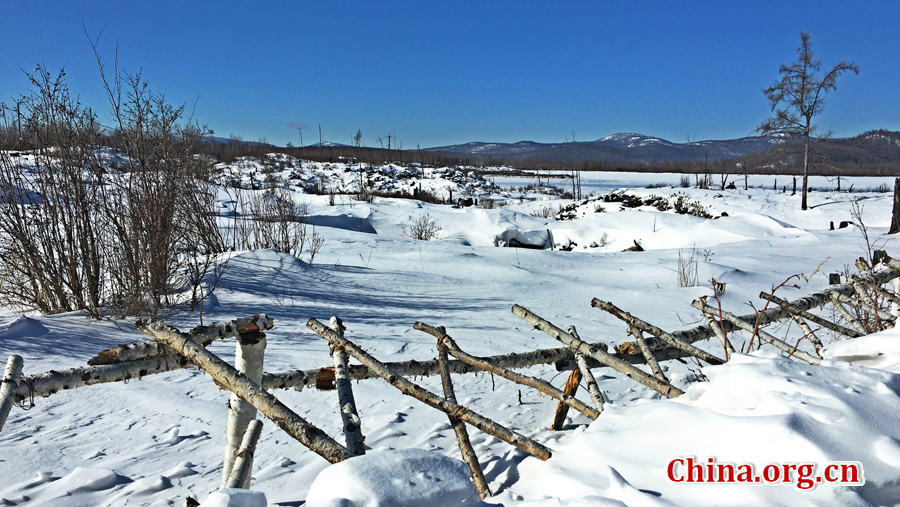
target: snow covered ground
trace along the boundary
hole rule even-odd
[[[712,277],[727,284],[722,306],[735,313],[748,313],[747,301],[762,307],[757,296],[795,274],[815,275],[777,293],[789,300],[826,287],[828,273],[855,270],[852,261],[865,253],[862,235],[855,227],[829,230],[829,222],[849,221],[852,202],[860,204],[871,238],[897,257],[893,243],[884,235],[890,222],[891,194],[811,192],[809,211],[799,211],[799,195],[771,191],[771,179],[760,188],[719,191],[678,188],[678,175],[585,174],[584,187],[600,192],[623,187],[640,196],[682,193],[708,207],[715,219],[607,205],[604,211],[566,222],[532,215],[568,202],[534,194],[511,193],[481,183],[467,191],[505,199],[504,206],[456,208],[410,200],[376,198],[371,204],[341,197],[330,207],[327,195],[294,194],[295,200],[309,203],[309,219],[326,241],[312,264],[273,250],[236,252],[204,312],[204,321],[229,319],[264,312],[276,319],[267,341],[266,372],[313,368],[331,364],[327,343],[304,327],[307,319],[340,316],[347,327],[346,336],[383,361],[435,358],[435,340],[411,328],[415,320],[446,328],[464,350],[481,356],[560,346],[510,313],[511,305],[520,304],[561,327],[575,324],[583,340],[618,344],[628,339],[623,323],[589,306],[592,297],[604,299],[669,331],[693,327],[701,318],[689,302],[712,291],[707,282]],[[482,503],[510,506],[777,505],[894,505],[900,502],[900,381],[900,334],[889,331],[867,338],[830,344],[825,366],[810,366],[761,350],[716,367],[666,362],[663,369],[685,396],[669,401],[607,369],[595,369],[599,384],[612,401],[595,423],[573,411],[563,432],[549,431],[555,401],[491,375],[454,375],[459,402],[552,448],[554,456],[545,463],[472,428],[472,441],[495,496]],[[0,506],[185,505],[186,496],[204,501],[219,486],[228,395],[199,370],[188,369],[121,383],[80,388],[37,400],[30,411],[14,408],[0,436]],[[53,316],[21,315],[5,308],[0,319],[0,357],[22,354],[27,374],[82,365],[99,350],[145,339],[129,320],[94,322],[80,312]],[[417,449],[459,459],[456,439],[446,417],[376,379],[353,384],[369,452]],[[793,485],[674,484],[665,477],[670,460],[688,457],[754,465],[759,472],[768,463],[861,462],[866,485],[853,487],[818,484],[809,491]],[[250,488],[265,495],[269,505],[303,506],[315,479],[329,464],[265,420]],[[335,437],[342,435],[334,391],[282,390],[274,393],[297,413]],[[370,476],[374,498],[401,504],[417,491],[384,481],[385,472],[362,464],[328,472],[322,480],[333,485],[349,475],[358,489]],[[428,506],[459,493],[457,472],[420,471]],[[548,233],[572,251],[497,248],[507,230],[529,237]],[[441,229],[439,241],[418,241],[403,237],[403,227],[427,213]],[[677,257],[696,249],[700,287],[677,287]],[[181,308],[168,311],[167,321],[185,330],[199,324],[199,314]],[[458,182],[449,177],[422,179],[423,188],[460,190],[476,179]],[[547,364],[525,370],[560,386],[568,375]],[[354,505],[317,493],[308,505]],[[234,341],[212,344],[212,352],[233,358]],[[869,178],[841,184],[869,189],[889,180]],[[412,454],[411,460],[453,470],[453,464]],[[414,379],[433,392],[441,392],[438,377]],[[523,186],[526,182],[495,178],[498,187]],[[276,172],[279,185],[288,180],[293,165]],[[718,355],[722,350],[711,340],[698,345]],[[773,332],[799,337],[786,323]],[[655,182],[669,182],[677,188],[643,188]],[[621,252],[638,241],[644,252]],[[222,211],[232,206],[223,191]],[[319,172],[301,174],[308,184]],[[409,477],[397,466],[395,479]]]

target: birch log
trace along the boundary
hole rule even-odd
[[[565,395],[574,397],[580,384],[582,378],[582,374],[580,370],[576,368],[571,371],[562,390]],[[550,428],[553,431],[561,431],[568,413],[569,406],[561,401],[558,402]]]
[[[251,422],[257,419],[257,409],[250,403],[242,399],[236,393],[232,393],[228,403],[228,416],[226,426],[226,444],[223,459],[223,469],[221,485],[224,489],[230,478],[236,455],[239,451],[244,436]],[[265,334],[258,331],[240,334],[237,338],[235,357],[235,369],[246,376],[249,380],[258,385],[261,381],[264,365],[264,356],[267,343]],[[252,467],[252,457],[248,466]]]
[[[447,414],[450,423],[457,437],[458,444],[463,460],[468,466],[470,470],[470,474],[479,496],[482,500],[492,495],[477,456],[473,448],[464,422],[454,416]],[[440,371],[445,400],[446,399],[452,403],[457,403],[448,363],[447,349],[439,339],[437,345],[439,356]],[[438,328],[443,332],[444,328]]]
[[[575,351],[592,357],[601,363],[611,367],[621,373],[669,398],[680,396],[683,391],[646,373],[627,363],[603,351],[599,347],[590,345],[578,339],[526,309],[518,305],[512,306],[512,312],[536,328],[546,333],[570,347]]]
[[[274,326],[274,320],[265,314],[258,314],[254,316],[215,323],[205,326],[198,326],[190,331],[191,339],[205,347],[211,344],[215,340],[228,337],[237,337],[241,334],[264,331],[270,329]],[[124,345],[102,351],[96,356],[88,361],[88,365],[98,365],[137,360],[163,354],[173,355],[172,350],[154,340],[144,342]]]
[[[720,313],[723,319],[730,322],[741,329],[755,334],[765,341],[781,350],[789,356],[793,356],[806,362],[812,364],[822,364],[820,359],[796,348],[759,328],[756,328],[740,319],[736,316],[726,311],[719,311],[708,306],[702,299],[692,301],[692,306],[700,310],[705,313],[709,313],[713,315]]]
[[[761,292],[759,296],[762,299],[773,302],[787,310],[789,314],[797,316],[810,321],[835,332],[854,338],[864,336],[858,331],[841,326],[809,312],[800,309],[791,303],[772,294]]]
[[[858,331],[862,335],[867,335],[868,331],[857,319],[846,310],[838,297],[838,294],[830,294],[832,304],[846,321],[850,323],[852,327]]]
[[[815,350],[816,354],[820,359],[823,358],[821,351],[823,347],[822,343],[802,317],[793,314],[793,319],[798,325],[804,333],[804,337],[810,340]]]
[[[482,370],[496,374],[512,381],[538,390],[581,412],[591,419],[595,419],[600,415],[597,411],[578,400],[573,396],[560,390],[543,380],[535,377],[520,374],[504,368],[496,366],[482,358],[475,357],[462,350],[454,340],[440,329],[421,322],[414,323],[414,329],[425,332],[436,337],[441,344],[446,347],[449,353],[458,359],[466,363],[477,367]]]
[[[348,358],[346,352],[339,348],[334,348],[332,354],[335,366],[335,381],[342,420],[342,425],[347,448],[355,455],[361,455],[365,454],[364,438],[361,431],[361,422],[356,407],[351,383],[348,372]],[[331,329],[340,336],[344,337],[344,328],[340,318],[333,316],[330,321]]]
[[[605,401],[605,397],[598,385],[588,365],[584,354],[576,353],[576,361],[580,371],[586,382],[589,393],[594,404],[598,411],[602,412]]]
[[[833,296],[837,301],[855,308],[860,311],[876,317],[881,321],[889,324],[893,324],[895,320],[893,316],[888,313],[881,310],[876,307],[870,298],[867,297],[868,301],[867,303],[861,296],[858,300],[841,294],[834,294]],[[859,294],[865,294],[862,290]]]
[[[8,360],[0,388],[0,432],[2,430],[15,399],[19,386],[23,365],[23,360],[21,356],[15,355],[11,355]]]
[[[611,303],[602,301],[594,297],[591,302],[591,306],[599,308],[611,314],[630,325],[634,326],[653,335],[668,345],[682,350],[710,364],[724,364],[723,360],[711,354],[696,347],[672,334],[667,332],[620,309]]]
[[[629,324],[631,332],[639,346],[640,350],[652,372],[655,377],[665,382],[669,382],[668,380],[662,371],[659,364],[656,360],[643,337],[643,331],[633,324]]]
[[[897,296],[900,295],[900,278],[898,278],[893,280],[893,290],[894,298],[891,299],[891,313],[896,317],[900,317],[900,298]]]
[[[235,456],[234,464],[228,478],[222,485],[223,488],[234,488],[249,489],[251,477],[253,459],[257,442],[262,430],[262,422],[257,419],[253,419],[249,424],[242,438],[241,444]]]
[[[334,347],[341,347],[347,352],[404,394],[411,396],[426,404],[456,417],[497,438],[505,441],[543,460],[549,459],[551,455],[550,449],[531,439],[515,432],[467,408],[451,402],[407,380],[348,340],[339,336],[323,324],[312,317],[307,323],[307,327],[326,340]]]
[[[719,320],[710,314],[704,314],[708,324],[713,330],[721,343],[722,343],[726,362],[730,360],[730,355],[735,352],[733,346],[728,339]]]
[[[153,319],[143,319],[137,322],[138,328],[155,339],[171,347],[188,360],[210,374],[218,385],[235,393],[258,409],[278,426],[301,443],[332,463],[340,462],[353,456],[348,450],[332,439],[320,429],[309,423],[287,407],[272,395],[227,363],[188,338],[188,336],[169,326],[165,322]]]
[[[844,284],[842,285],[833,285],[820,292],[810,294],[789,303],[801,311],[807,311],[811,309],[821,307],[831,302],[830,294],[835,293],[850,295],[855,292],[850,285]],[[771,323],[789,318],[791,313],[782,307],[768,309],[762,312],[738,316],[737,318],[751,325],[765,326]],[[707,324],[703,324],[690,329],[672,332],[672,336],[686,343],[693,343],[697,341],[708,339],[715,335],[712,327]],[[880,285],[900,277],[900,261],[887,258],[885,262],[886,268],[879,268],[873,275],[874,284]],[[659,340],[648,340],[648,344],[653,351],[668,347],[666,343]],[[727,334],[739,328],[726,320],[723,325]],[[638,348],[637,344],[633,344],[634,350]],[[863,335],[868,333],[862,331]]]

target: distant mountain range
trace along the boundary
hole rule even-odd
[[[599,161],[613,163],[647,163],[688,160],[714,160],[735,158],[777,146],[789,140],[787,136],[779,134],[747,137],[730,140],[710,140],[685,143],[674,143],[664,139],[633,133],[620,133],[589,142],[563,143],[540,143],[529,141],[513,143],[496,143],[474,142],[464,144],[429,148],[429,152],[480,157],[510,158],[519,160],[530,159],[569,162],[577,160]]]
[[[872,130],[850,138],[838,138],[813,141],[810,146],[810,162],[815,166],[884,166],[896,167],[900,162],[900,132],[885,130]],[[742,156],[738,160],[744,167],[799,167],[803,165],[804,150],[803,143],[799,141],[791,141]]]

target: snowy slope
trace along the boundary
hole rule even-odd
[[[811,192],[811,211],[799,212],[799,196],[767,190],[681,190],[725,218],[710,220],[647,209],[606,211],[565,223],[530,215],[542,208],[566,203],[539,195],[511,193],[505,207],[459,209],[407,200],[377,198],[372,204],[341,200],[329,207],[327,195],[294,195],[310,204],[310,216],[326,239],[313,265],[273,250],[236,253],[203,315],[205,323],[265,312],[275,319],[266,355],[266,371],[274,372],[330,365],[327,343],[305,328],[306,319],[340,316],[347,326],[347,336],[384,361],[434,358],[434,339],[411,329],[416,320],[445,327],[464,349],[479,356],[559,346],[555,341],[510,314],[510,306],[518,303],[562,327],[575,325],[583,339],[615,344],[628,339],[624,325],[588,304],[593,296],[607,300],[670,331],[690,327],[700,320],[689,301],[712,291],[706,286],[678,288],[675,273],[679,251],[697,246],[701,283],[712,277],[727,283],[723,306],[745,314],[745,304],[797,272],[809,275],[822,262],[821,270],[799,289],[780,289],[780,296],[793,298],[827,286],[827,273],[841,271],[864,251],[862,237],[854,227],[829,231],[829,221],[849,220],[851,199],[860,199],[872,237],[882,242],[889,223],[890,195]],[[531,390],[520,387],[489,375],[454,376],[460,402],[553,448],[554,456],[546,464],[473,429],[472,440],[495,496],[486,503],[508,505],[893,505],[900,480],[900,380],[894,374],[835,361],[826,367],[808,367],[763,351],[717,367],[665,362],[668,377],[687,394],[678,400],[660,400],[656,394],[607,370],[594,371],[612,403],[595,423],[571,412],[565,432],[548,431],[555,403]],[[183,505],[188,495],[203,500],[219,485],[227,398],[203,372],[188,369],[121,383],[82,388],[39,399],[31,410],[14,409],[0,437],[0,505]],[[6,308],[0,320],[0,358],[16,352],[24,357],[26,374],[81,365],[100,349],[144,339],[129,320],[93,322],[83,313],[20,316]],[[863,463],[867,484],[861,488],[820,485],[808,493],[793,486],[679,485],[665,480],[665,464],[674,457],[688,456],[745,462],[850,460]],[[455,437],[445,417],[375,379],[353,384],[368,449],[422,449],[458,459]],[[265,421],[251,487],[265,494],[270,505],[302,506],[315,479],[329,464]],[[280,390],[274,393],[296,412],[335,436],[341,435],[335,392]],[[498,235],[507,230],[546,232],[577,244],[570,252],[496,247]],[[442,229],[440,241],[415,241],[402,236],[402,227],[427,212]],[[199,323],[199,314],[176,308],[166,318],[186,330]],[[526,370],[561,385],[566,377],[547,364]],[[234,342],[215,343],[210,350],[230,359]],[[414,379],[432,391],[441,392],[438,378]],[[585,185],[600,189],[613,184],[589,175]],[[645,252],[620,252],[637,239]],[[667,190],[635,188],[636,195],[662,194]],[[865,349],[891,349],[886,337]],[[373,226],[370,232],[351,226],[360,218]],[[606,247],[588,246],[606,233]],[[797,338],[797,330],[784,327],[777,331]],[[699,346],[720,354],[713,341]],[[438,186],[457,182],[436,177]],[[346,172],[330,168],[335,179]],[[288,177],[294,164],[279,171]],[[326,171],[304,172],[306,178]]]

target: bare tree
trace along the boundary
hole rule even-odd
[[[801,209],[807,210],[807,199],[809,164],[810,137],[816,133],[817,126],[812,123],[813,118],[821,112],[824,106],[824,96],[828,91],[836,89],[836,78],[847,71],[859,74],[859,66],[852,62],[842,61],[837,64],[821,79],[817,75],[821,68],[821,61],[815,59],[811,46],[809,33],[801,32],[801,45],[797,50],[798,60],[789,66],[782,63],[779,72],[783,77],[764,91],[774,116],[764,121],[758,129],[764,134],[773,133],[785,133],[795,137],[802,137],[804,141],[804,160]]]

